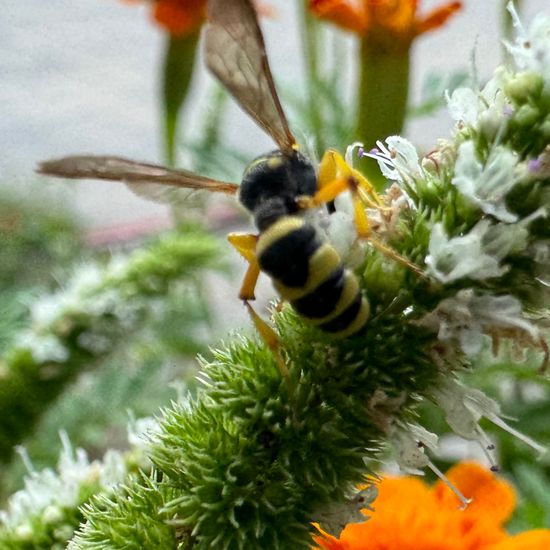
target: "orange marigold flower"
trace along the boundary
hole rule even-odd
[[[531,531],[515,536],[509,536],[502,525],[509,519],[515,505],[515,494],[509,483],[496,477],[493,473],[474,463],[463,463],[451,469],[447,474],[450,481],[472,502],[466,510],[461,509],[459,499],[441,480],[431,488],[417,478],[407,477],[385,477],[379,485],[379,494],[374,503],[375,513],[369,513],[370,519],[363,523],[348,524],[338,539],[320,530],[322,535],[315,537],[315,542],[324,550],[545,550],[550,547],[550,530]]]
[[[198,29],[206,19],[207,4],[207,0],[148,0],[153,6],[153,17],[156,22],[172,34],[178,36],[183,36],[191,33]],[[269,16],[273,15],[274,11],[270,6],[259,2],[255,2],[259,14]],[[121,0],[123,3],[132,4],[143,2],[145,0]]]
[[[157,0],[154,7],[153,16],[155,20],[172,34],[177,35],[183,35],[188,34],[198,29],[204,21],[206,16],[206,0]]]
[[[417,10],[418,0],[309,0],[310,8],[314,14],[321,18],[327,19],[344,28],[362,35],[378,31],[390,32],[409,40],[423,33],[442,26],[451,15],[461,8],[462,4],[460,1],[453,1],[433,10],[423,17],[417,17]]]
[[[154,20],[160,25],[172,34],[182,36],[191,33],[199,28],[206,18],[206,10],[207,0],[119,0],[123,3],[130,4],[137,4],[145,2],[153,5],[152,15]]]

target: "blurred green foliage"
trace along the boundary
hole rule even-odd
[[[4,398],[3,426],[11,432],[0,434],[0,440],[18,442],[10,426],[24,424],[32,417],[36,427],[33,437],[26,439],[25,444],[37,469],[56,463],[59,450],[57,433],[62,429],[68,432],[71,441],[99,457],[108,447],[119,447],[126,439],[126,429],[130,416],[140,417],[152,414],[162,404],[178,396],[172,381],[189,379],[192,386],[195,367],[194,357],[199,353],[208,355],[210,312],[203,293],[204,282],[200,272],[205,269],[225,270],[217,240],[194,226],[186,226],[166,237],[150,239],[141,245],[143,250],[118,252],[116,261],[107,278],[95,288],[99,298],[89,303],[107,315],[99,305],[104,300],[123,300],[131,301],[130,318],[138,303],[144,302],[148,320],[137,331],[132,328],[136,320],[125,328],[117,326],[116,307],[103,322],[115,340],[109,354],[80,353],[60,380],[64,383],[54,392],[58,399],[49,399],[52,380],[41,380],[44,369],[51,369],[53,364],[37,362],[37,393],[30,392],[34,375],[20,339],[21,334],[36,331],[35,338],[47,337],[48,329],[43,323],[31,328],[31,310],[49,294],[53,305],[58,295],[68,314],[64,323],[59,319],[49,328],[70,347],[77,344],[66,331],[72,322],[95,334],[92,311],[72,311],[70,303],[63,302],[63,292],[70,291],[72,274],[89,265],[92,273],[113,262],[107,252],[86,247],[83,233],[69,215],[42,199],[40,206],[27,199],[0,198],[3,261],[0,265],[1,292],[0,343],[3,396],[10,387],[8,403]],[[5,497],[18,488],[25,469],[20,461],[16,459],[9,469],[3,470],[0,498]],[[27,390],[15,390],[13,374],[22,372],[16,364],[27,373],[20,379]],[[85,368],[94,365],[94,371],[79,377],[79,361]]]
[[[80,228],[72,216],[53,205],[53,197],[49,198],[42,193],[30,193],[26,199],[21,193],[9,193],[4,190],[0,196],[0,236],[2,259],[0,267],[0,286],[2,290],[26,289],[36,285],[41,286],[51,284],[55,272],[68,265],[78,257],[82,244]]]

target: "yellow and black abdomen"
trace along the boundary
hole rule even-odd
[[[256,249],[256,254],[261,269],[273,279],[274,285],[283,299],[289,301],[299,314],[323,330],[339,337],[346,337],[360,330],[367,322],[370,310],[368,302],[363,296],[356,277],[351,271],[345,269],[337,252],[330,244],[321,240],[317,235],[314,227],[299,217],[291,216],[284,216],[271,225],[267,230],[260,234]]]

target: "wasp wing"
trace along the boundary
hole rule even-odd
[[[201,176],[189,171],[171,169],[158,165],[138,162],[120,157],[110,156],[70,156],[62,158],[41,162],[38,166],[36,171],[41,174],[70,179],[99,179],[123,182],[138,195],[161,202],[169,202],[170,194],[165,192],[166,186],[178,188],[192,189],[235,194],[240,186],[233,183],[224,182]]]
[[[291,132],[275,88],[267,57],[264,40],[259,26],[255,9],[249,0],[208,0],[208,22],[205,32],[206,61],[210,70],[232,94],[242,107],[274,140],[282,151],[290,152],[295,146],[295,139]]]

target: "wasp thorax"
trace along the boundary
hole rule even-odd
[[[290,154],[277,150],[254,160],[245,171],[240,188],[239,200],[248,210],[254,214],[256,225],[261,232],[281,217],[297,212],[299,208],[296,202],[297,197],[303,195],[311,196],[315,194],[317,185],[315,171],[310,161],[300,153],[294,152]]]

